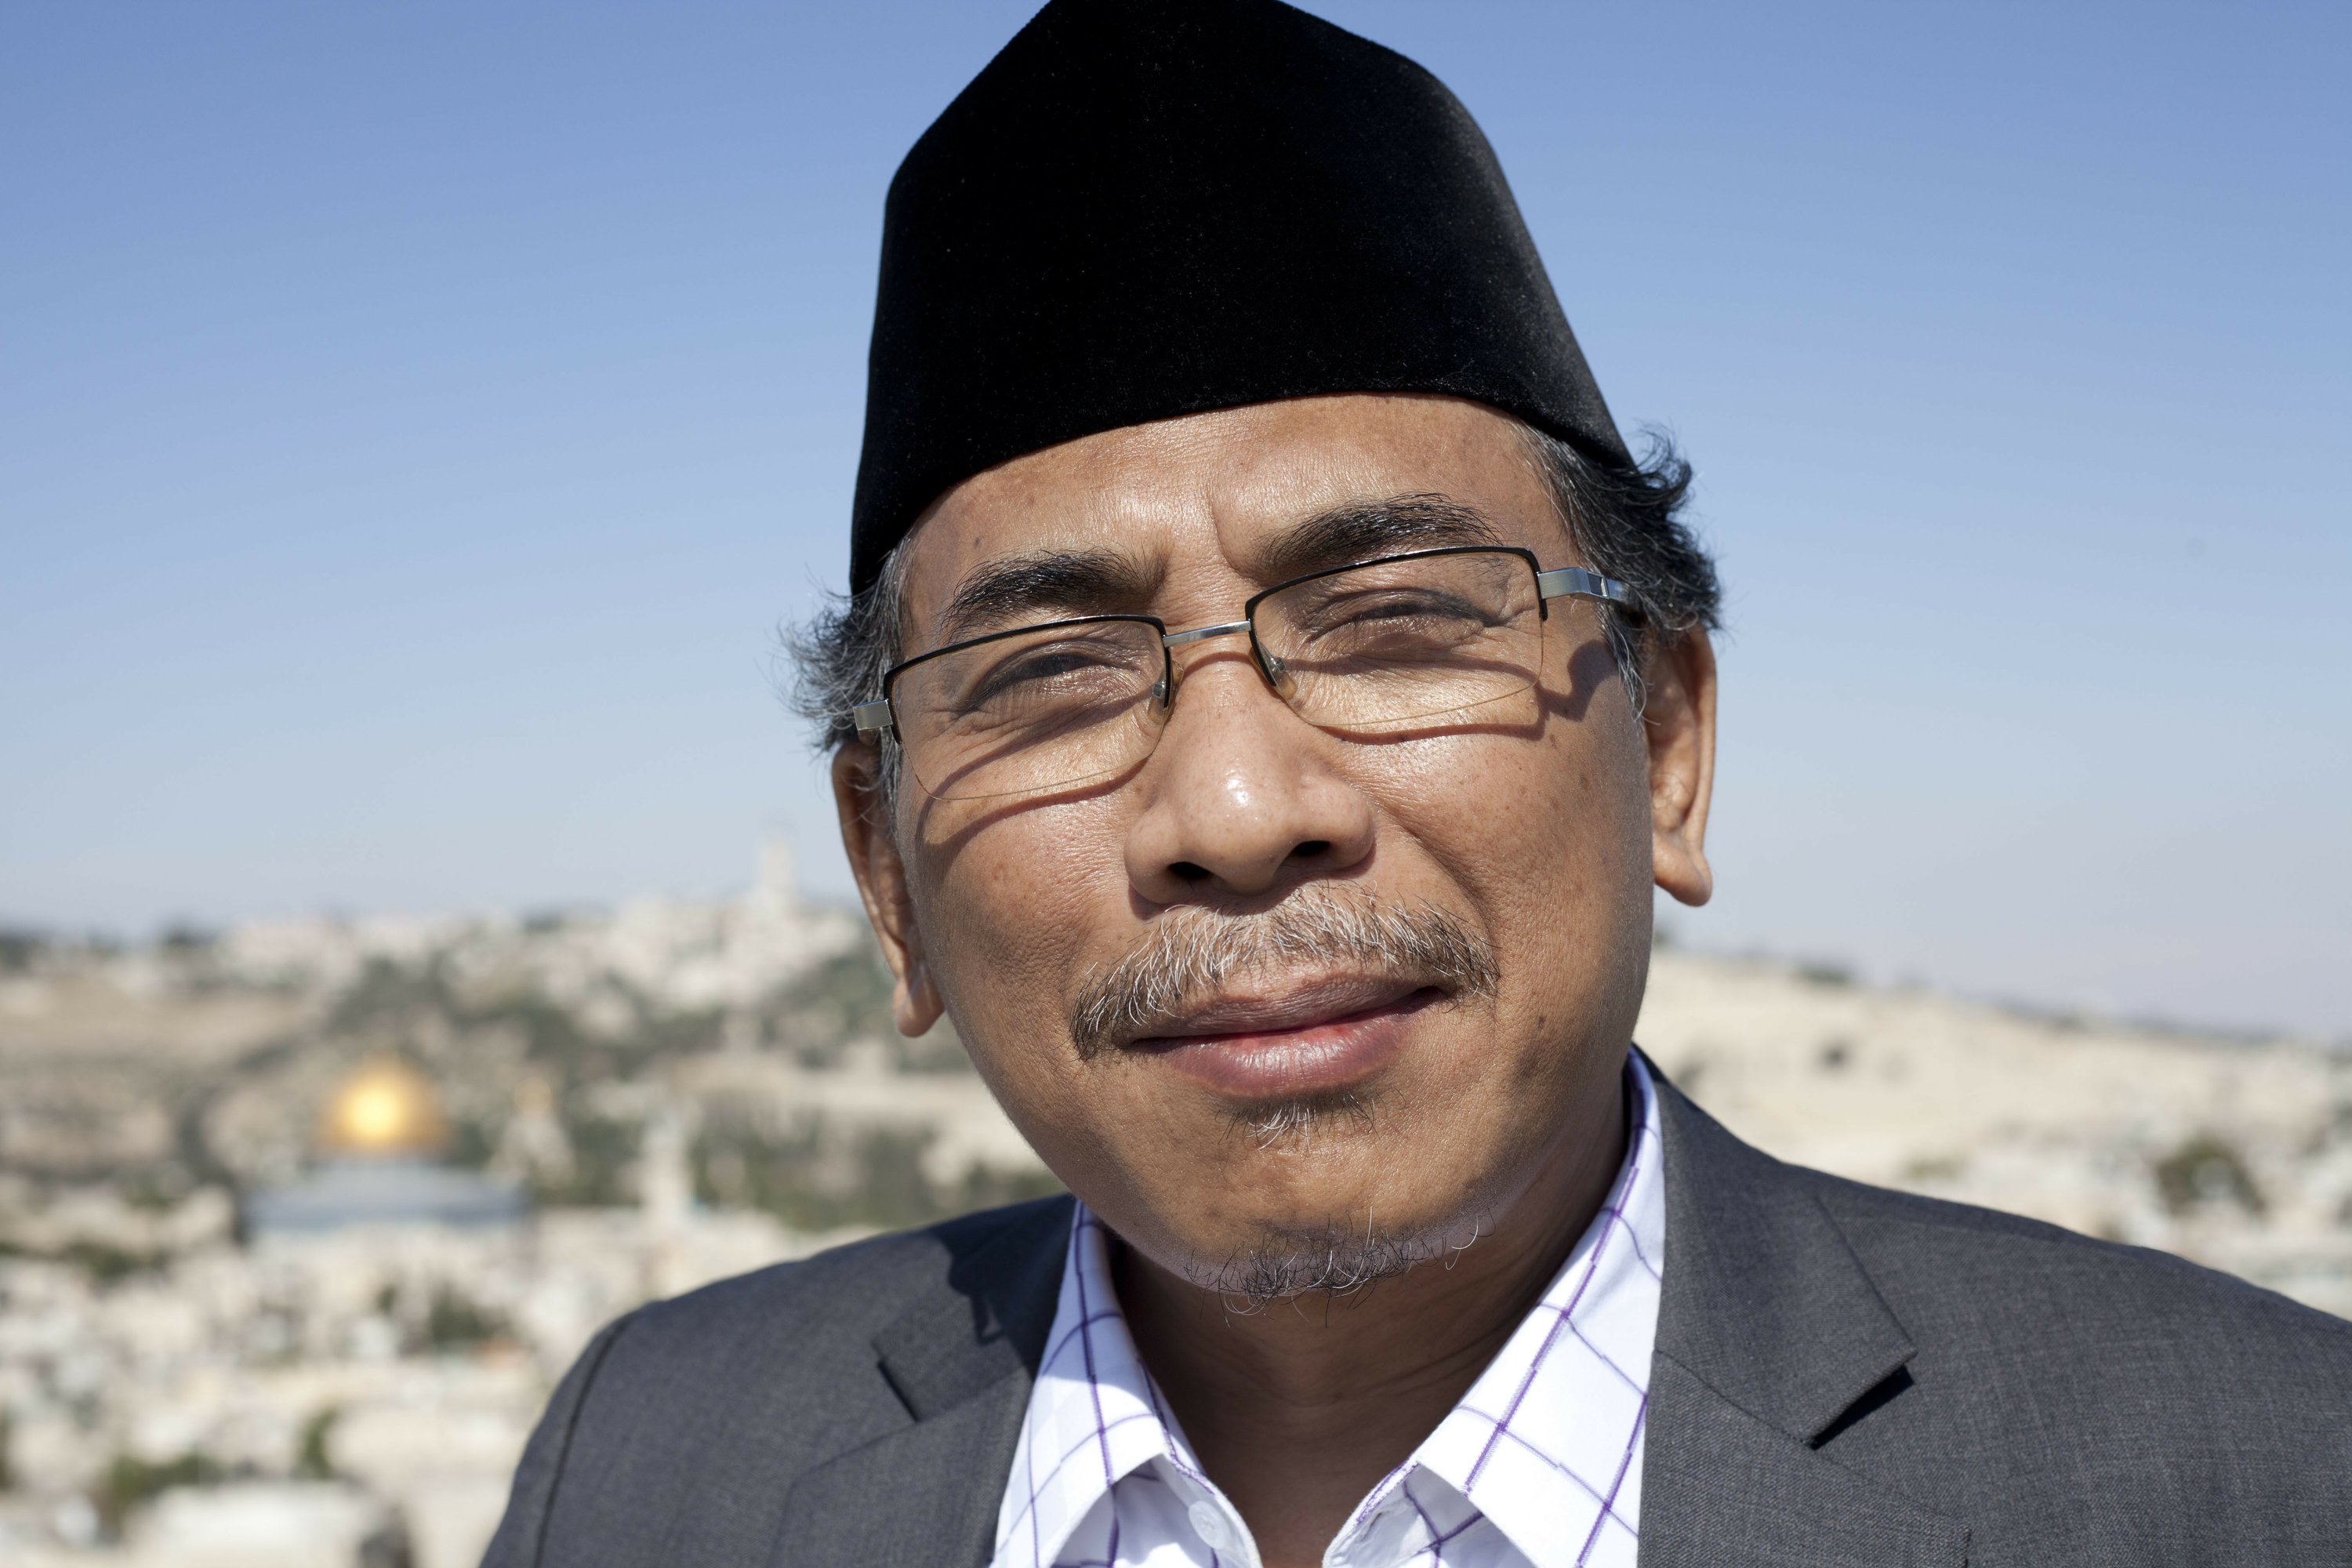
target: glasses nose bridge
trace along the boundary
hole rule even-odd
[[[1171,649],[1196,642],[1220,637],[1244,634],[1251,631],[1252,622],[1246,617],[1239,620],[1198,627],[1178,632],[1163,634],[1160,639],[1164,647]]]
[[[1162,647],[1171,655],[1176,648],[1216,638],[1246,635],[1250,639],[1249,659],[1263,679],[1280,695],[1282,688],[1277,670],[1268,668],[1266,659],[1256,640],[1254,619],[1247,617],[1161,635]],[[1164,704],[1171,707],[1186,673],[1171,658],[1168,671],[1168,684],[1162,698]]]

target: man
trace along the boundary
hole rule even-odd
[[[1703,902],[1715,702],[1713,571],[1675,516],[1685,471],[1622,446],[1483,139],[1451,95],[1411,62],[1269,0],[1053,0],[919,141],[891,187],[846,602],[805,647],[849,854],[911,1034],[949,1015],[1003,1105],[1074,1195],[853,1247],[640,1310],[604,1331],[558,1392],[521,1467],[492,1564],[1495,1564],[2317,1563],[2352,1561],[2352,1327],[2179,1261],[1789,1168],[1738,1143],[1628,1047],[1644,985],[1652,887]]]

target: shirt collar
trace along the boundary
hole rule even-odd
[[[1169,1458],[1197,1474],[1189,1451],[1140,1361],[1111,1287],[1106,1232],[1089,1209],[1080,1202],[1076,1210],[1056,1314],[1031,1395],[1013,1468],[1000,1512],[995,1564],[1052,1563],[1069,1535],[1121,1479],[1154,1459]]]
[[[1355,1557],[1350,1544],[1402,1527],[1439,1541],[1485,1518],[1537,1567],[1630,1559],[1638,1531],[1641,1443],[1664,1261],[1664,1187],[1656,1094],[1638,1053],[1628,1053],[1626,1086],[1634,1101],[1627,1152],[1604,1203],[1539,1300],[1459,1403],[1405,1462],[1370,1491],[1335,1542],[1335,1560]],[[1119,1480],[1157,1460],[1221,1502],[1139,1358],[1111,1286],[1107,1232],[1083,1203],[1077,1205],[1055,1313],[1000,1512],[995,1565],[1051,1562],[1089,1512],[1108,1503]]]
[[[1382,1493],[1417,1470],[1442,1483],[1496,1525],[1538,1567],[1630,1559],[1638,1532],[1642,1444],[1664,1259],[1664,1183],[1655,1091],[1639,1055],[1629,1053],[1626,1084],[1636,1100],[1625,1157],[1607,1198],[1541,1299],[1462,1400],[1391,1479],[1375,1489],[1360,1513],[1379,1509]]]

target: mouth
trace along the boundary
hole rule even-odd
[[[1414,1016],[1449,998],[1436,987],[1384,977],[1340,977],[1266,995],[1222,997],[1187,1012],[1159,1033],[1134,1039],[1128,1049],[1154,1058],[1223,1098],[1246,1102],[1321,1096],[1354,1089],[1379,1073],[1404,1048]]]

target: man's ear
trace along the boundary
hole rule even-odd
[[[859,740],[844,745],[835,753],[831,774],[843,842],[868,918],[896,979],[893,999],[894,1022],[903,1036],[919,1037],[939,1021],[943,1010],[914,916],[908,881],[879,782],[879,757],[873,745]]]
[[[1712,895],[1712,875],[1704,848],[1715,754],[1717,666],[1706,629],[1694,627],[1651,655],[1643,723],[1648,750],[1655,884],[1685,905],[1704,905]]]

